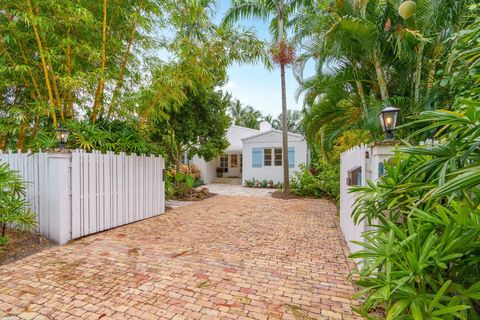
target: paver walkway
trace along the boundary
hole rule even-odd
[[[221,195],[236,196],[260,197],[270,197],[272,193],[276,191],[276,189],[260,188],[254,188],[244,187],[240,185],[224,184],[216,184],[212,183],[205,186],[209,189],[209,192]]]
[[[294,199],[286,201],[264,197],[259,198],[216,196],[204,201],[172,210],[164,215],[84,238],[67,245],[49,249],[13,263],[0,267],[0,318],[10,316],[26,319],[355,319],[351,311],[354,288],[346,278],[352,266],[345,257],[346,246],[339,231],[335,206],[327,201]]]

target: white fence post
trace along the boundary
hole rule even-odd
[[[393,149],[396,143],[390,142],[378,142],[369,146],[361,145],[352,148],[341,154],[340,179],[340,226],[351,253],[364,249],[362,246],[353,243],[350,241],[364,242],[363,233],[370,228],[365,220],[355,225],[352,216],[355,202],[357,198],[356,194],[349,192],[350,186],[366,186],[368,180],[377,181],[384,173],[384,163],[393,156]],[[351,180],[355,177],[354,181]]]
[[[71,154],[67,152],[49,152],[47,155],[47,191],[45,197],[49,224],[48,225],[48,238],[60,244],[64,244],[72,239],[71,204],[71,175],[70,168]]]

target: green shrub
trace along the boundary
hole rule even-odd
[[[400,147],[394,160],[385,166],[386,174],[376,183],[369,182],[366,187],[357,187],[358,197],[353,217],[356,222],[364,220],[375,225],[374,229],[363,234],[367,243],[358,243],[365,248],[351,256],[363,260],[358,285],[364,289],[358,294],[365,299],[359,313],[366,315],[373,309],[383,308],[388,319],[479,319],[480,302],[480,189],[480,147],[480,103],[472,103],[462,112],[440,111],[425,112],[415,123],[424,127],[417,134],[430,130],[438,130],[437,138],[440,143],[433,145]]]
[[[36,224],[35,214],[28,208],[28,203],[25,199],[25,191],[26,187],[19,174],[15,171],[9,168],[8,163],[0,163],[0,225],[2,229],[0,237],[0,245],[6,244],[9,240],[6,236],[6,231],[9,226],[20,230],[30,231],[35,228]]]
[[[283,184],[281,183],[276,183],[272,180],[268,180],[264,179],[265,180],[257,180],[254,178],[253,178],[249,180],[245,180],[245,186],[247,187],[260,188],[273,188],[277,189],[282,188]]]
[[[255,179],[253,178],[249,180],[245,180],[245,186],[248,187],[254,187],[255,185]]]
[[[310,196],[320,198],[324,198],[337,199],[339,195],[339,182],[340,178],[339,173],[339,166],[324,162],[313,164],[308,168],[304,165],[301,166],[301,170],[294,173],[291,178],[290,182],[291,192],[297,195]]]

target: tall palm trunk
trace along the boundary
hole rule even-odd
[[[416,51],[417,51],[418,60],[416,65],[415,76],[415,83],[414,100],[417,104],[419,101],[420,97],[421,77],[422,70],[423,54],[425,46],[424,43],[421,43]]]
[[[285,63],[280,63],[281,82],[282,100],[282,143],[283,171],[284,195],[287,196],[290,192],[289,176],[288,141],[287,113],[286,91],[285,68]],[[281,43],[285,41],[284,30],[284,22],[283,18],[284,12],[282,6],[277,7],[278,31],[278,38],[276,42]]]
[[[360,97],[365,116],[368,109],[363,86],[362,82],[359,80],[355,80],[356,85],[358,94]]]
[[[377,80],[380,90],[382,101],[384,101],[388,100],[389,96],[385,77],[379,58],[377,53],[375,53],[373,59],[375,69],[377,77]]]
[[[32,18],[32,25],[34,32],[38,48],[44,74],[45,81],[49,98],[49,104],[52,118],[54,127],[57,127],[57,122],[55,106],[52,89],[50,82],[49,75],[45,58],[42,44],[39,32],[34,19],[35,18],[30,0],[26,0],[31,18]]]
[[[281,63],[280,67],[281,79],[282,103],[282,133],[283,155],[283,166],[284,194],[287,195],[290,193],[289,176],[288,141],[287,115],[286,91],[285,70],[285,65]]]

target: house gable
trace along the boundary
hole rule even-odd
[[[281,142],[282,140],[282,131],[274,129],[269,130],[264,132],[260,132],[254,135],[252,135],[243,139],[242,140],[243,143],[270,142],[274,143],[275,142]],[[302,135],[294,133],[289,132],[288,135],[288,141],[291,142],[298,142],[305,141],[304,137]]]

